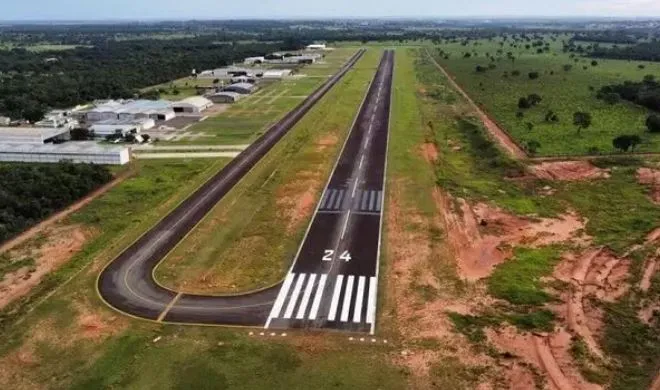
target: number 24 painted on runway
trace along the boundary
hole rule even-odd
[[[330,249],[326,249],[324,252],[324,256],[322,257],[322,261],[332,261],[333,253],[334,255],[335,251]],[[352,259],[350,254],[346,249],[339,257],[339,259],[348,262]]]

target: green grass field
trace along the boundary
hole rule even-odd
[[[262,160],[214,209],[207,217],[156,269],[156,279],[171,288],[195,292],[218,293],[232,293],[264,287],[280,280],[292,261],[322,188],[375,71],[381,54],[381,50],[371,49],[335,87]],[[279,89],[268,91],[276,96]]]
[[[596,67],[591,65],[592,59],[577,56],[577,63],[561,50],[561,40],[568,37],[561,36],[556,42],[545,39],[551,43],[549,53],[536,54],[536,48],[509,47],[509,42],[500,47],[501,38],[478,41],[478,45],[463,46],[459,43],[445,43],[433,48],[432,53],[441,65],[450,72],[476,103],[483,107],[498,123],[522,145],[532,140],[539,142],[538,155],[550,155],[565,154],[578,155],[596,152],[607,153],[614,152],[611,139],[622,134],[638,134],[644,140],[638,151],[660,151],[660,136],[648,134],[644,124],[648,110],[625,101],[611,105],[595,98],[596,92],[603,86],[628,80],[639,81],[648,73],[660,78],[660,63],[598,59]],[[587,111],[593,115],[593,124],[579,135],[573,123],[573,114],[577,111]],[[524,110],[518,109],[518,99],[533,93],[540,95],[543,99],[538,106]],[[545,122],[545,115],[550,109],[558,115],[559,123]],[[477,65],[488,67],[491,63],[496,67],[483,72],[476,72]],[[527,76],[531,72],[539,72],[540,78],[532,80]],[[506,52],[512,52],[515,62],[507,59]],[[564,64],[571,64],[573,68],[569,72],[563,69]],[[449,59],[445,59],[437,49],[449,54]],[[470,58],[464,58],[465,51],[473,54]],[[523,119],[516,116],[518,111],[523,111]],[[487,58],[486,53],[495,58],[494,62]],[[513,71],[521,72],[519,76],[512,76]],[[503,55],[497,55],[497,50],[502,50]],[[528,123],[534,127],[530,131]],[[640,64],[646,68],[639,69]]]

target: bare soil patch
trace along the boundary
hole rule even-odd
[[[302,222],[307,220],[311,215],[315,205],[316,195],[320,191],[322,184],[322,179],[319,171],[304,171],[297,174],[294,179],[278,190],[277,197],[278,215],[286,221],[287,230],[291,232],[295,230]]]
[[[541,179],[551,180],[572,181],[588,180],[606,178],[610,176],[607,170],[595,167],[587,161],[564,161],[544,162],[529,166],[530,171],[536,176]]]
[[[14,272],[5,275],[4,280],[0,281],[0,309],[17,299],[25,295],[42,280],[44,276],[66,262],[80,250],[86,241],[95,235],[94,231],[79,225],[61,225],[45,228],[42,232],[45,238],[44,242],[35,247],[29,246],[8,252],[11,257],[34,259],[35,263],[33,267],[24,267]]]
[[[316,152],[320,152],[326,149],[330,146],[333,146],[337,144],[338,140],[338,136],[334,133],[330,133],[323,136],[319,138],[316,142],[317,147]]]
[[[421,153],[424,158],[427,162],[432,164],[436,162],[438,158],[438,151],[436,145],[433,143],[424,143],[421,147]]]
[[[457,257],[460,276],[469,280],[477,280],[489,276],[496,265],[503,262],[512,255],[512,248],[517,245],[538,246],[567,241],[573,241],[580,243],[588,241],[586,237],[579,235],[583,233],[584,223],[575,213],[569,213],[557,218],[549,218],[533,219],[514,216],[498,208],[482,203],[472,206],[466,201],[460,198],[456,201],[436,190],[434,195],[447,227],[448,240]]]
[[[653,169],[645,167],[640,167],[637,171],[637,178],[639,183],[648,186],[650,190],[650,196],[651,200],[655,203],[660,203],[660,170]]]

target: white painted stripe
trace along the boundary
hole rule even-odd
[[[358,186],[357,180],[356,178],[352,193],[351,197],[354,198],[355,196],[356,191]]]
[[[354,279],[354,275],[349,275],[347,280],[347,284],[346,284],[340,320],[343,322],[347,322],[349,313],[351,299]]]
[[[330,193],[334,190],[326,190],[324,194],[323,198],[320,205],[320,208],[324,208],[326,203],[327,203]]]
[[[275,318],[279,317],[281,310],[291,285],[295,276],[296,275],[292,273],[288,273],[286,277],[275,301],[270,313],[269,318]]]
[[[364,295],[365,281],[366,278],[363,276],[359,276],[358,282],[357,293],[355,300],[354,310],[353,317],[353,322],[358,323],[361,321],[361,316],[363,299]]]
[[[382,200],[382,191],[378,191],[377,196],[377,198],[376,211],[380,211],[382,207],[381,208]]]
[[[369,283],[368,298],[366,319],[366,323],[375,324],[376,305],[377,291],[377,277],[370,277]]]
[[[291,318],[294,309],[304,282],[306,275],[307,274],[301,273],[298,277],[293,291],[290,297],[289,302],[286,309],[283,317],[287,319]]]
[[[367,202],[368,201],[369,191],[363,191],[361,195],[362,197],[361,211],[362,210],[366,210]]]
[[[364,159],[364,155],[363,153],[359,163],[359,167],[357,168],[361,169],[362,167],[362,166]]]
[[[316,319],[321,300],[324,290],[325,285],[327,278],[327,274],[322,274],[319,281],[315,294],[314,300],[313,300],[311,309],[310,310],[309,319],[314,320]]]
[[[317,275],[313,272],[308,279],[306,287],[302,298],[301,303],[296,315],[296,319],[303,319],[305,314],[306,309],[312,292]]]
[[[333,207],[333,209],[339,209],[344,195],[345,190],[344,192],[343,188],[342,190],[340,190],[335,203]]]
[[[369,206],[369,210],[374,210],[374,203],[376,199],[376,191],[370,191],[370,197]]]
[[[328,315],[328,321],[335,321],[338,304],[340,294],[344,275],[338,275],[336,280],[336,284],[335,284],[332,298],[330,308]]]
[[[350,209],[349,209],[345,220],[341,235],[341,239],[343,239],[347,226],[350,216]]]
[[[333,204],[336,193],[336,190],[332,189],[331,192],[331,194],[328,200],[328,202],[326,202],[325,208],[331,208],[332,203]]]

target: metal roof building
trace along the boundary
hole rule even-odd
[[[88,128],[93,131],[96,136],[104,137],[110,135],[116,134],[120,131],[123,136],[132,131],[139,132],[143,130],[147,130],[155,127],[155,121],[150,118],[140,118],[136,119],[125,119],[121,120],[113,119],[96,122]]]
[[[203,111],[212,106],[213,106],[213,102],[201,96],[193,96],[184,99],[180,101],[172,103],[172,107],[174,112],[195,113],[199,113]]]
[[[175,114],[172,108],[172,103],[165,100],[148,100],[140,99],[126,102],[114,101],[105,102],[88,111],[86,117],[88,121],[93,122],[108,120],[146,118],[150,118],[156,120],[168,120],[174,118]]]
[[[0,162],[54,163],[66,160],[76,163],[91,163],[107,165],[122,165],[130,162],[130,152],[127,147],[119,146],[101,145],[92,141],[86,141],[84,142],[68,142],[60,144],[0,144]]]
[[[256,88],[253,84],[245,83],[235,83],[237,84],[232,84],[223,88],[222,92],[234,92],[242,94],[248,94],[252,93],[255,89]]]
[[[291,69],[273,69],[264,72],[262,77],[265,79],[280,79],[290,75],[292,71]]]
[[[57,128],[39,128],[17,127],[0,127],[0,144],[43,144],[54,139],[68,139],[70,129],[65,127]]]
[[[206,96],[209,99],[215,103],[234,103],[239,100],[243,96],[239,93],[227,91],[225,92],[219,92]]]

